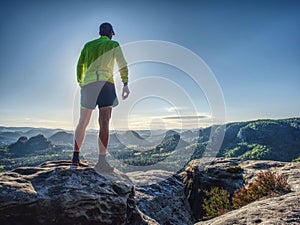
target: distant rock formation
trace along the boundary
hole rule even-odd
[[[9,145],[8,147],[9,151],[15,155],[15,156],[19,156],[40,150],[44,150],[46,149],[53,148],[53,146],[49,140],[42,135],[40,133],[39,135],[32,137],[29,140],[27,137],[23,136],[19,138],[17,142]]]
[[[56,133],[49,137],[49,140],[53,143],[57,145],[72,145],[74,141],[74,137],[72,133],[68,133],[64,131],[60,131]]]

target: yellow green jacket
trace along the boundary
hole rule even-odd
[[[104,36],[99,37],[101,38],[96,39],[85,44],[85,45],[81,52],[77,65],[77,81],[81,87],[90,83],[97,81],[106,81],[114,83],[113,75],[114,63],[115,59],[117,63],[123,84],[124,83],[128,82],[128,69],[126,61],[123,55],[122,51],[118,42],[112,40],[108,37]]]

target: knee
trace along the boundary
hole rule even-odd
[[[110,117],[107,117],[99,119],[99,124],[100,128],[108,128],[109,126],[110,121]]]
[[[80,119],[78,125],[78,126],[82,128],[86,128],[88,126],[89,120],[85,119]]]
[[[107,122],[100,122],[99,126],[100,124],[100,129],[102,130],[106,130],[104,131],[109,130],[109,121]]]

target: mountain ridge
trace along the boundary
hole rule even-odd
[[[235,157],[247,160],[268,160],[287,161],[299,160],[300,154],[300,118],[296,117],[276,120],[270,119],[260,119],[251,121],[233,122],[227,124],[225,130],[225,136],[221,147],[216,157]],[[185,130],[181,132],[173,130],[168,130],[165,134],[161,134],[158,139],[151,138],[151,131],[135,131],[111,132],[109,143],[108,150],[115,165],[119,165],[120,159],[122,162],[122,171],[128,171],[129,165],[138,166],[152,165],[162,161],[168,157],[174,155],[178,149],[193,150],[191,157],[183,160],[191,160],[206,157],[211,157],[210,153],[206,148],[209,142],[210,133],[215,129],[209,128],[202,128],[196,131]],[[37,151],[36,155],[40,160],[34,164],[34,158],[32,154],[27,157],[24,153],[21,158],[13,158],[8,147],[12,143],[0,146],[0,171],[4,168],[12,169],[15,161],[20,162],[15,165],[27,165],[26,162],[30,160],[30,165],[36,165],[41,162],[42,158],[47,160],[56,159],[61,159],[65,160],[71,157],[73,145],[73,132],[58,130],[50,130],[39,128],[35,132],[28,128],[22,132],[14,130],[17,128],[12,128],[11,132],[15,139],[18,135],[25,136],[22,134],[33,134],[40,130],[47,134],[54,133],[50,136],[44,136],[47,140],[51,141],[51,145],[60,147],[63,152],[59,151],[54,152],[51,156],[44,155],[43,158]],[[98,157],[97,144],[98,132],[93,130],[87,132],[82,149],[82,154],[84,158],[95,163]],[[2,129],[2,134],[0,131],[0,139],[10,133],[7,127]],[[19,150],[14,152],[26,152],[21,149],[26,146],[19,143]],[[173,165],[181,163],[176,161]],[[178,156],[176,160],[181,160]],[[30,139],[31,137],[25,137]]]

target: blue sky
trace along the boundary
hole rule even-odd
[[[277,118],[300,117],[300,2],[296,0],[264,1],[251,0],[175,1],[83,1],[79,0],[73,1],[11,1],[1,2],[0,43],[1,50],[0,95],[0,125],[9,126],[58,127],[72,129],[77,118],[78,87],[75,72],[77,60],[84,43],[98,37],[98,28],[100,23],[108,21],[113,24],[116,34],[114,38],[122,45],[136,41],[151,40],[160,40],[175,43],[190,50],[202,58],[214,74],[223,92],[226,108],[226,121],[239,121],[263,118]],[[163,77],[177,83],[189,95],[198,115],[210,118],[209,99],[205,99],[205,94],[178,70],[169,66],[151,63],[129,66],[130,82],[151,76]],[[163,128],[169,125],[162,122],[163,117],[176,116],[176,108],[185,107],[184,101],[174,104],[157,97],[137,102],[130,111],[130,128],[146,129],[148,127]],[[131,89],[131,96],[142,90]],[[113,126],[118,129],[118,121]],[[117,86],[120,87],[118,79],[116,79]],[[91,125],[96,123],[94,118]],[[151,87],[138,87],[142,89]],[[183,97],[178,95],[179,100]]]

